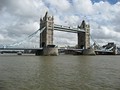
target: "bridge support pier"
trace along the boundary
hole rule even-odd
[[[45,47],[47,48],[43,48],[43,55],[46,56],[57,56],[58,54],[58,48],[56,47]]]
[[[95,51],[93,50],[95,49],[89,48],[88,49],[84,49],[82,53],[84,55],[96,55]]]
[[[35,55],[38,56],[57,56],[58,54],[58,48],[56,47],[45,47],[41,50],[36,50]]]

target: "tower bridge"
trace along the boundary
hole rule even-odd
[[[82,48],[86,49],[90,47],[90,25],[86,24],[84,20],[82,21],[81,25],[75,28],[70,28],[72,27],[65,26],[54,24],[54,18],[53,16],[49,16],[47,11],[44,17],[40,19],[40,29],[43,29],[41,28],[46,27],[44,31],[41,33],[40,34],[40,47],[47,47],[49,45],[53,45],[53,34],[54,30],[68,32],[73,33],[77,33],[78,39],[78,48],[80,49],[84,49]]]
[[[54,46],[53,40],[54,30],[58,31],[62,31],[72,33],[76,33],[77,35],[77,46],[79,46],[75,49],[69,49],[65,50],[67,49],[61,50],[59,48],[59,51],[71,52],[80,53],[84,51],[85,51],[85,53],[87,52],[87,54],[91,54],[91,50],[89,50],[91,46],[90,45],[90,25],[88,24],[83,20],[82,23],[75,28],[70,27],[68,26],[58,25],[54,23],[54,18],[53,16],[49,16],[48,13],[47,11],[44,17],[40,19],[40,29],[39,29],[32,34],[27,37],[29,38],[33,37],[34,34],[38,33],[39,30],[40,32],[40,39],[39,39],[40,41],[39,46],[40,44],[39,48],[0,48],[0,50],[34,50],[36,51],[36,55],[58,55],[58,48]],[[101,54],[106,53],[104,54],[108,53],[113,54],[113,51],[115,54],[115,47],[114,50],[110,51],[112,50],[107,51],[105,50],[95,49],[95,51],[94,52],[98,54],[99,53],[103,53]],[[16,43],[11,45],[11,46],[18,45],[22,43],[23,42],[20,42]],[[88,51],[86,51],[87,49]]]

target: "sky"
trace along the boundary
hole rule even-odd
[[[16,47],[39,47],[39,33],[29,40],[27,37],[34,32],[39,29],[40,18],[42,18],[47,10],[49,14],[49,15],[54,16],[54,23],[57,24],[69,26],[74,27],[76,27],[81,24],[82,20],[86,20],[86,23],[90,24],[91,43],[92,45],[94,41],[101,45],[103,44],[107,44],[109,42],[114,42],[118,45],[120,45],[120,0],[0,0],[0,46],[7,45],[12,45]],[[77,34],[70,33],[64,32],[54,31],[54,44],[61,46],[76,45],[77,43]],[[15,44],[17,42],[23,42],[21,43]]]

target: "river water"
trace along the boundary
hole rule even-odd
[[[20,56],[14,55],[0,55],[0,90],[120,90],[120,56],[75,56],[69,55],[51,56],[42,56],[24,55]]]

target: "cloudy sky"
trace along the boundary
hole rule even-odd
[[[54,19],[55,24],[65,25],[75,27],[78,25],[80,25],[82,20],[86,20],[86,22],[90,24],[91,28],[91,36],[93,40],[100,44],[106,43],[109,42],[114,42],[118,44],[120,44],[120,0],[0,0],[0,46],[5,45],[17,45],[13,43],[20,42],[22,42],[21,44],[19,43],[19,47],[38,47],[39,45],[39,33],[32,38],[27,40],[27,36],[39,29],[39,20],[41,16],[42,18],[47,10],[50,14],[48,15],[53,15],[55,20]],[[76,45],[77,43],[77,34],[54,31],[54,44],[61,45]],[[91,41],[91,45],[93,43],[92,39]]]

